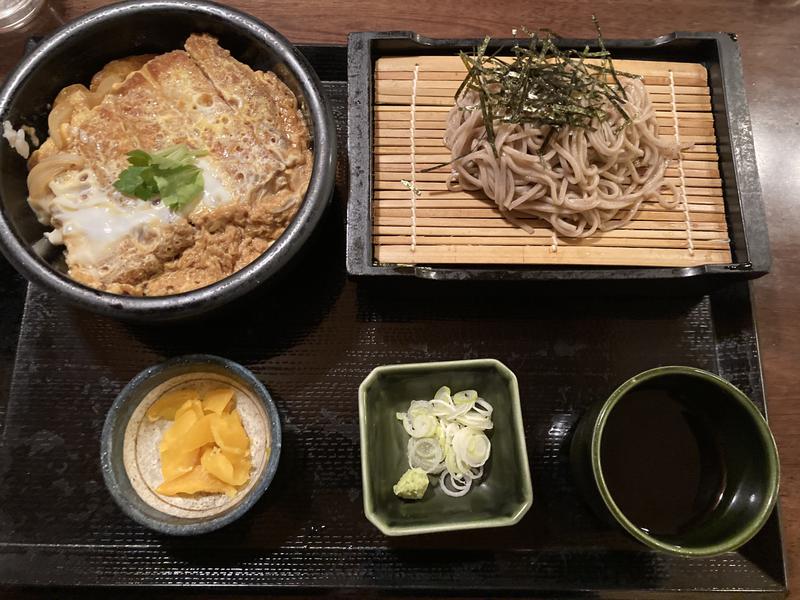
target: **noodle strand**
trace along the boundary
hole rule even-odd
[[[606,119],[594,119],[591,129],[565,126],[551,132],[551,126],[526,123],[509,123],[499,119],[494,123],[495,137],[494,149],[487,139],[477,92],[470,91],[461,96],[448,115],[445,142],[454,157],[447,188],[467,191],[480,190],[495,202],[505,217],[529,232],[533,229],[519,219],[534,216],[549,222],[555,234],[567,237],[587,237],[598,231],[609,231],[626,225],[633,219],[644,201],[656,201],[665,208],[674,208],[678,201],[678,193],[673,184],[664,180],[668,160],[679,154],[680,140],[676,134],[675,143],[659,138],[655,112],[643,83],[640,79],[622,78],[627,98],[622,107],[630,120],[608,101],[606,108]],[[664,188],[671,190],[672,198],[661,195]],[[412,92],[412,129],[414,113]],[[412,136],[412,172],[414,156]],[[547,147],[541,146],[549,138]]]

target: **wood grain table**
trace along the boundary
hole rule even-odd
[[[319,43],[345,43],[348,32],[363,30],[412,30],[431,37],[454,37],[507,36],[513,27],[548,27],[566,37],[592,37],[591,13],[598,15],[606,37],[647,38],[674,31],[721,31],[737,33],[742,52],[746,87],[774,260],[772,274],[753,283],[760,346],[771,422],[782,458],[781,500],[790,585],[797,581],[800,565],[800,371],[796,362],[800,359],[800,193],[800,107],[796,94],[800,87],[800,69],[796,63],[800,47],[800,0],[686,0],[652,1],[574,0],[570,2],[537,2],[518,0],[469,1],[443,0],[354,0],[350,2],[323,0],[240,0],[229,3],[259,17],[296,42]],[[68,20],[105,3],[101,0],[54,0],[51,4],[53,19],[39,28],[48,29],[56,19]],[[22,53],[22,40],[0,39],[0,75],[4,76]],[[15,597],[64,597],[64,593],[16,591]],[[800,591],[789,595],[800,600]]]

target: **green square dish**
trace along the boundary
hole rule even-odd
[[[532,486],[521,414],[517,377],[505,365],[494,359],[471,360],[378,366],[365,378],[359,389],[359,409],[363,496],[365,516],[386,535],[394,536],[514,525],[526,514],[532,504]],[[411,400],[431,399],[438,388],[445,385],[456,391],[473,388],[493,406],[494,428],[488,434],[492,445],[491,456],[485,467],[485,476],[463,497],[449,497],[436,485],[430,485],[423,498],[417,501],[404,500],[394,495],[392,487],[408,468],[407,445],[409,437],[395,413],[407,411]]]

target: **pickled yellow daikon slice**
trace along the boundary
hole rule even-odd
[[[202,454],[201,461],[202,466],[210,473],[225,483],[234,485],[234,467],[231,461],[220,451],[219,447],[214,446],[205,449]]]
[[[215,439],[212,433],[212,428],[217,422],[221,420],[220,416],[212,413],[204,416],[196,421],[180,440],[180,447],[187,451],[199,448],[208,444],[214,443]]]
[[[186,451],[178,445],[168,448],[160,453],[162,475],[165,482],[175,479],[189,472],[198,464],[201,450],[200,448]]]
[[[211,430],[214,441],[221,449],[227,453],[241,456],[245,456],[249,451],[250,441],[240,419],[237,410],[227,415],[213,415],[219,418],[211,423]]]
[[[150,422],[154,422],[160,419],[174,420],[176,415],[176,411],[188,401],[200,399],[198,393],[195,389],[187,388],[173,390],[159,397],[157,401],[153,403],[147,411],[147,417]]]
[[[215,413],[217,414],[230,413],[236,403],[232,401],[234,396],[234,390],[230,388],[221,388],[207,392],[204,396],[202,403],[203,410],[207,413]]]
[[[180,494],[193,494],[202,492],[211,493],[224,493],[229,496],[234,496],[237,490],[232,486],[223,482],[219,479],[211,474],[201,465],[197,465],[189,472],[173,480],[162,483],[156,490],[157,493],[169,496],[174,496]]]
[[[204,493],[224,493],[232,497],[236,492],[236,487],[247,484],[252,466],[250,455],[250,441],[235,403],[235,392],[230,386],[211,390],[201,395],[195,390],[186,388],[165,394],[148,410],[148,416],[152,421],[162,418],[174,421],[165,430],[159,446],[163,482],[155,492],[165,495]]]
[[[192,399],[188,401],[184,404],[176,411],[175,416],[176,419],[180,417],[184,412],[191,411],[197,416],[197,420],[203,417],[205,413],[201,402],[198,397],[198,399]]]
[[[180,442],[180,441],[199,419],[194,411],[189,410],[182,413],[164,433],[159,448],[162,452],[168,448]]]

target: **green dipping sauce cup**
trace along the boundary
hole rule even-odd
[[[571,441],[570,462],[576,482],[595,512],[620,526],[636,539],[654,549],[685,557],[710,557],[735,550],[754,537],[767,521],[776,503],[779,485],[779,459],[774,439],[762,413],[745,394],[729,382],[710,372],[686,366],[664,366],[640,373],[620,385],[608,399],[594,404],[580,420]],[[719,485],[708,497],[714,500],[701,514],[687,522],[683,528],[655,531],[632,514],[653,498],[653,508],[676,505],[681,501],[678,497],[684,486],[672,484],[672,478],[686,477],[678,466],[679,457],[686,456],[689,436],[670,436],[663,433],[671,427],[665,405],[674,404],[673,414],[686,419],[684,429],[690,433],[702,429],[714,443],[697,443],[699,471]],[[647,484],[639,478],[661,485],[656,496],[648,495]],[[651,472],[646,471],[650,450],[656,450]],[[630,479],[624,486],[617,485],[629,475]],[[701,453],[712,452],[711,461]]]

